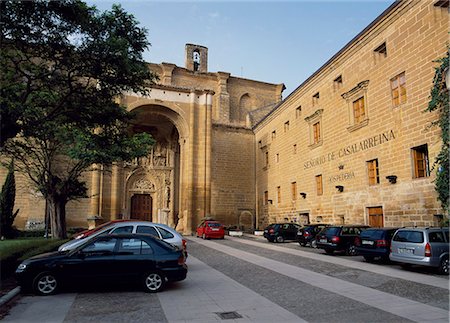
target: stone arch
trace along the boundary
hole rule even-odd
[[[152,200],[152,218],[154,222],[160,222],[175,227],[181,210],[184,192],[180,189],[182,184],[186,181],[183,176],[187,176],[185,171],[186,163],[182,161],[187,158],[186,142],[189,138],[187,122],[183,116],[184,112],[175,104],[171,102],[158,102],[148,99],[143,99],[128,106],[129,111],[135,112],[135,118],[132,122],[132,131],[149,133],[155,138],[156,142],[147,156],[138,159],[128,167],[128,171],[137,168],[142,169],[133,171],[126,180],[126,194],[124,204],[127,210],[126,214],[130,215],[130,204],[135,187],[133,186],[136,181],[133,177],[152,179],[155,186],[154,192],[150,192]]]
[[[159,179],[149,174],[142,168],[137,168],[127,176],[125,184],[126,198],[125,196],[124,205],[125,213],[124,217],[129,219],[132,218],[131,211],[131,202],[134,195],[141,194],[148,194],[151,198],[153,200],[157,199],[158,197],[157,187],[159,183]],[[156,204],[152,204],[151,215],[151,221],[155,216],[157,206]]]
[[[128,111],[133,111],[138,112],[143,109],[148,109],[148,112],[162,115],[166,117],[173,122],[177,129],[181,138],[189,138],[189,130],[188,124],[184,116],[185,112],[177,105],[170,102],[166,102],[162,103],[153,99],[141,99],[127,106]]]
[[[244,231],[248,231],[253,229],[254,227],[254,218],[253,214],[249,211],[247,210],[243,210],[245,211],[241,211],[239,215],[239,227]]]

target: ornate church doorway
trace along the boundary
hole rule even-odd
[[[152,221],[152,199],[150,195],[151,194],[136,194],[132,196],[131,201],[131,211],[130,218],[132,219],[141,220]]]
[[[147,156],[142,157],[124,165],[124,170],[127,181],[126,205],[129,206],[128,212],[129,218],[145,220],[162,223],[175,227],[178,223],[180,179],[180,136],[174,121],[173,112],[167,108],[161,106],[149,105],[135,109],[136,117],[132,126],[132,131],[136,133],[146,132],[154,138],[155,142]]]

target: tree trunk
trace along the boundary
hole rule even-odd
[[[48,208],[48,212],[50,213],[51,225],[52,239],[67,239],[66,220],[66,212],[65,208],[67,201],[58,197],[51,196],[47,198]]]

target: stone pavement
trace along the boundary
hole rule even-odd
[[[449,322],[449,312],[446,310],[387,293],[315,272],[287,264],[276,261],[237,249],[228,247],[220,243],[211,241],[195,240],[198,243],[235,257],[295,279],[331,292],[343,296],[406,319],[417,322]],[[330,257],[323,255],[310,253],[299,250],[292,250],[280,247],[270,244],[262,244],[248,240],[244,240],[237,238],[227,238],[230,239],[237,239],[242,243],[246,243],[252,245],[256,244],[261,247],[269,249],[275,249],[279,251],[330,262],[353,267],[357,264],[366,270],[377,271],[378,266],[373,264],[359,263],[335,257]],[[448,280],[440,277],[430,277],[413,273],[408,273],[407,278],[417,280],[424,279],[425,283],[430,285],[448,289]],[[399,275],[397,270],[385,268],[379,270],[386,274],[392,274]]]
[[[228,238],[224,241],[205,240],[187,237],[196,246],[196,255],[191,254],[187,260],[189,271],[187,280],[168,285],[166,290],[157,294],[148,294],[137,291],[112,293],[65,293],[48,297],[24,296],[3,321],[8,322],[45,322],[53,323],[66,322],[211,322],[222,321],[220,314],[227,315],[238,314],[241,318],[229,319],[225,322],[292,322],[321,321],[321,317],[305,316],[306,312],[296,311],[268,294],[255,289],[248,281],[258,268],[266,271],[271,280],[271,273],[276,272],[290,285],[302,284],[317,289],[317,299],[326,301],[327,293],[331,297],[339,295],[344,303],[347,299],[357,305],[345,304],[349,319],[356,315],[348,309],[357,308],[363,311],[362,317],[394,322],[448,322],[449,316],[448,308],[441,308],[412,299],[389,293],[287,263],[272,258],[264,253],[269,251],[286,254],[290,257],[298,256],[305,260],[310,259],[352,268],[356,266],[375,275],[384,275],[423,283],[434,289],[439,286],[448,290],[448,278],[411,273],[387,267],[364,263],[360,263],[339,257],[333,257],[284,247],[276,244],[262,243],[259,236],[254,239]],[[224,266],[214,266],[208,260],[208,256],[227,262],[228,267],[234,272],[230,274],[223,270]],[[261,253],[246,251],[257,246]],[[278,284],[281,280],[269,281],[269,288],[273,283]],[[296,302],[299,296],[299,288],[294,296]],[[284,294],[289,295],[285,289],[279,289]]]

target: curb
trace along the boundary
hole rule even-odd
[[[8,302],[13,298],[19,294],[21,289],[20,286],[18,286],[9,292],[5,295],[0,298],[0,306],[2,306],[6,303]]]

